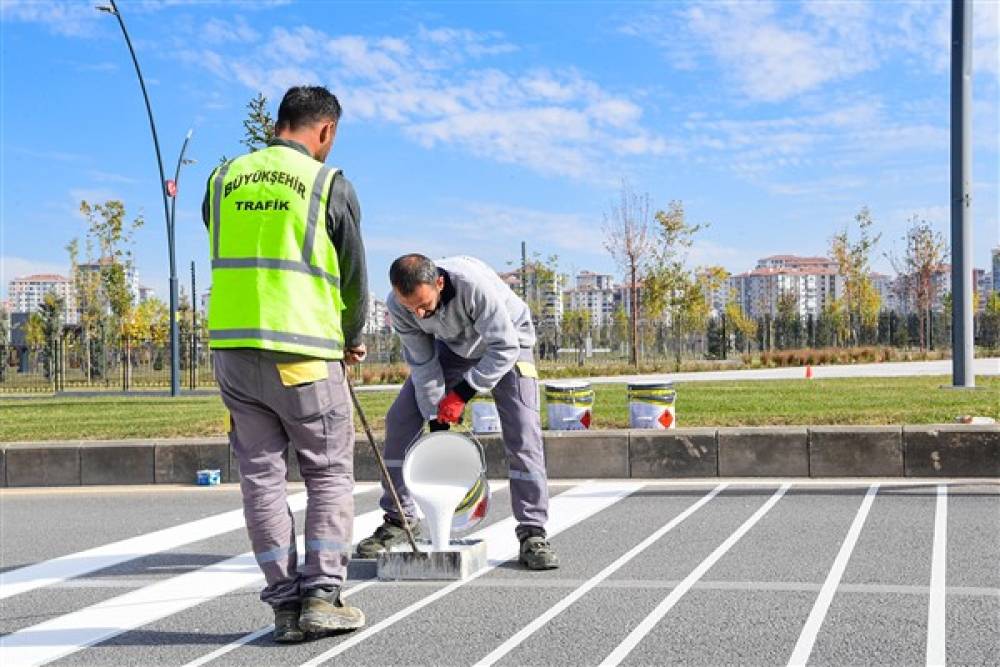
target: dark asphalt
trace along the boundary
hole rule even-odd
[[[795,480],[733,481],[727,488],[497,659],[501,665],[598,665],[680,584],[767,502],[784,481],[792,483],[786,494],[713,564],[621,660],[624,665],[787,665],[872,481],[881,484],[814,639],[809,665],[926,664],[938,483],[900,484],[899,479],[831,482]],[[717,486],[717,481],[607,481],[586,488],[601,499],[609,488],[625,495],[588,518],[569,517],[569,526],[551,539],[562,560],[561,569],[536,574],[505,562],[329,659],[329,665],[466,665],[478,662]],[[0,558],[6,571],[240,508],[238,489],[156,488],[140,489],[6,490],[0,493]],[[1000,665],[1000,483],[948,481],[947,510],[945,637],[948,663]],[[237,524],[218,534],[0,600],[0,633],[9,644],[38,625],[85,609],[79,628],[103,622],[88,607],[220,562],[249,550],[244,528]],[[271,623],[270,611],[257,600],[258,584],[241,587],[128,631],[107,630],[110,638],[52,661],[61,665],[184,665]],[[371,565],[357,561],[352,567],[350,602],[365,610],[370,627],[445,587],[443,583],[371,582]],[[275,646],[265,637],[235,646],[208,665],[301,665],[351,639],[348,634],[291,646]],[[509,496],[503,489],[495,494],[490,516],[480,529],[509,519]],[[357,515],[377,509],[377,492],[372,487],[356,495]],[[75,636],[65,629],[34,636],[31,642],[73,644]],[[575,489],[581,481],[552,483],[553,496]],[[0,651],[3,667],[13,664],[7,643]]]

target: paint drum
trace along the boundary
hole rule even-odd
[[[456,495],[454,507],[447,510],[450,515],[450,534],[454,535],[472,530],[485,518],[489,506],[490,492],[486,476],[485,454],[480,444],[463,434],[449,431],[439,431],[422,436],[407,452],[402,469],[403,480],[420,506],[418,490],[430,486],[461,487],[461,491]],[[422,513],[430,521],[433,513],[421,506]],[[446,529],[443,515],[440,530]],[[447,544],[448,536],[439,536]],[[435,530],[432,526],[432,539]]]
[[[549,430],[583,430],[590,429],[594,399],[594,393],[589,382],[569,381],[567,382],[554,382],[545,384],[545,392],[549,426]]]
[[[630,383],[628,389],[630,428],[639,429],[655,429],[660,430],[676,428],[675,408],[676,392],[673,388],[673,382],[658,382]]]
[[[469,405],[472,416],[472,431],[475,433],[496,433],[501,432],[501,426],[498,411],[494,401],[487,399],[474,399]]]

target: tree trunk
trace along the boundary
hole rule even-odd
[[[630,274],[631,278],[630,287],[630,298],[631,306],[630,310],[631,324],[631,345],[630,362],[633,367],[638,367],[638,361],[637,347],[638,343],[638,310],[637,303],[638,299],[636,281],[636,266],[633,261],[630,268]]]

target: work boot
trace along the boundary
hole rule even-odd
[[[340,587],[316,588],[307,590],[302,594],[301,613],[298,620],[299,626],[303,632],[322,634],[335,631],[353,630],[363,627],[365,623],[365,616],[360,609],[344,605],[340,598]]]
[[[274,607],[274,623],[273,640],[278,643],[293,643],[303,641],[305,636],[299,625],[300,607],[299,601],[289,601]]]
[[[521,540],[519,561],[531,570],[544,570],[555,569],[559,567],[559,562],[557,556],[545,537],[541,535],[530,535]]]
[[[379,554],[387,551],[393,546],[400,544],[407,544],[408,540],[405,529],[401,525],[388,517],[386,517],[383,524],[376,529],[373,535],[359,542],[356,551],[357,558],[377,558]],[[412,520],[409,524],[415,539],[420,535],[419,524]]]

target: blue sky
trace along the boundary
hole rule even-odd
[[[149,85],[167,171],[172,173],[185,132],[195,129],[189,155],[199,161],[183,171],[178,209],[178,261],[183,285],[195,259],[202,287],[208,283],[207,244],[199,210],[205,180],[220,156],[239,153],[245,102],[262,90],[274,109],[287,86],[304,83],[326,84],[342,100],[344,115],[330,162],[343,168],[359,192],[373,291],[386,292],[388,262],[403,252],[477,255],[500,269],[519,257],[521,240],[541,255],[559,254],[561,269],[618,272],[603,247],[602,222],[623,178],[663,209],[672,198],[684,201],[690,221],[708,224],[688,258],[692,265],[721,264],[733,272],[748,270],[760,256],[780,253],[825,254],[831,236],[868,204],[883,235],[879,255],[904,233],[908,216],[921,214],[947,235],[949,220],[949,2],[891,2],[441,3],[125,0],[119,3]],[[147,220],[135,244],[141,280],[165,297],[167,272],[166,234],[147,119],[126,48],[114,18],[92,10],[93,3],[2,0],[2,205],[2,294],[11,278],[31,272],[67,272],[66,242],[86,232],[78,201],[119,198]],[[1000,234],[999,3],[976,0],[974,52],[974,204],[975,264],[984,268]],[[889,272],[888,262],[878,256],[875,267]]]

